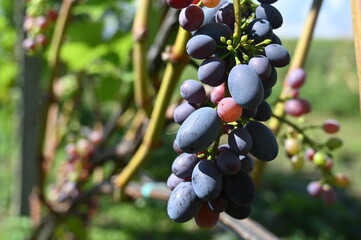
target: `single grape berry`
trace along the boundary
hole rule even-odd
[[[195,80],[191,80],[191,79],[183,82],[180,88],[180,93],[183,98],[189,102],[195,104],[200,103],[205,99],[206,95],[205,89],[201,83]]]
[[[201,27],[202,24],[204,19],[204,14],[202,10],[199,6],[192,4],[187,7],[181,10],[180,14],[179,15],[179,23],[181,27],[187,31],[194,31]]]
[[[317,181],[314,181],[310,182],[307,186],[307,190],[308,194],[312,197],[316,197],[320,196],[320,195],[322,191],[322,185]]]
[[[193,0],[167,0],[167,4],[171,7],[177,9],[181,9],[186,7],[190,5],[191,4]]]
[[[297,139],[293,138],[289,138],[285,140],[284,145],[286,152],[292,156],[298,154],[300,152],[301,148],[301,147]]]
[[[218,103],[217,112],[219,116],[223,121],[228,122],[232,122],[236,121],[241,118],[242,112],[242,107],[237,104],[232,97],[228,97],[224,98]]]
[[[224,98],[225,92],[225,85],[223,84],[220,85],[215,87],[211,90],[210,97],[210,99],[213,104],[217,104]]]
[[[287,80],[287,85],[294,89],[298,89],[299,88],[304,84],[306,77],[306,72],[301,68],[297,68],[293,70],[292,70],[288,76],[287,77],[286,82]]]
[[[213,8],[217,6],[218,6],[218,5],[220,2],[220,0],[201,0],[204,6],[208,7],[209,8]]]
[[[335,133],[339,131],[340,127],[339,122],[337,120],[331,119],[329,119],[325,121],[322,126],[323,130],[327,133]]]

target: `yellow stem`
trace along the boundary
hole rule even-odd
[[[131,160],[128,164],[117,177],[115,181],[116,186],[124,188],[131,178],[148,156],[154,146],[158,144],[164,124],[166,110],[169,104],[177,82],[183,69],[185,66],[185,61],[181,61],[187,57],[185,49],[186,43],[190,36],[190,34],[181,28],[179,28],[176,40],[172,52],[172,60],[178,59],[179,63],[171,62],[167,63],[161,86],[158,94],[148,127],[141,145]]]

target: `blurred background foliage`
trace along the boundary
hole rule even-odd
[[[313,43],[306,63],[307,81],[301,92],[301,96],[312,102],[313,111],[303,119],[311,124],[320,124],[324,119],[335,118],[341,123],[341,130],[337,135],[343,139],[344,145],[335,155],[335,168],[348,173],[352,181],[351,186],[345,190],[338,190],[339,201],[333,206],[326,206],[318,199],[313,199],[307,195],[306,186],[309,181],[317,179],[318,174],[309,163],[303,172],[294,173],[284,153],[280,152],[279,157],[273,162],[269,164],[258,192],[251,216],[282,239],[361,239],[361,192],[359,187],[361,183],[361,151],[359,138],[361,131],[360,115],[358,103],[358,87],[353,44],[352,40],[322,40],[316,39]],[[108,119],[127,93],[132,90],[132,81],[133,77],[131,55],[132,44],[131,25],[135,10],[134,1],[98,0],[88,0],[74,8],[75,15],[71,22],[60,58],[65,62],[63,70],[70,77],[80,73],[86,73],[88,77],[82,81],[84,104],[77,109],[78,119],[69,125],[70,131],[79,132],[81,127],[91,123],[94,117],[92,113],[95,108],[99,108],[101,119]],[[12,1],[1,1],[0,11],[0,181],[3,185],[0,189],[0,232],[3,239],[23,239],[30,234],[31,223],[29,218],[14,216],[12,209],[18,207],[11,204],[16,180],[15,169],[18,163],[19,137],[19,116],[18,112],[19,100],[18,66],[16,61],[17,43]],[[236,239],[235,235],[220,224],[213,231],[198,230],[193,223],[175,224],[168,219],[165,209],[165,204],[157,200],[139,199],[134,202],[116,203],[109,196],[101,199],[100,208],[89,225],[88,239],[95,239],[211,239]],[[157,181],[165,181],[169,174],[171,163],[176,155],[173,151],[172,144],[175,134],[174,125],[164,131],[162,147],[155,151],[142,169],[143,173],[150,176]],[[162,15],[155,2],[150,21],[150,41],[153,37]],[[292,53],[296,43],[295,39],[283,39],[284,44]],[[195,71],[191,66],[184,71],[182,79],[195,77]],[[275,101],[283,84],[279,81],[269,102]],[[57,155],[57,162],[64,161],[64,152]],[[311,135],[315,138],[323,138],[317,130]],[[279,79],[283,79],[286,69],[282,69],[279,73]],[[42,81],[46,81],[47,66],[45,65]],[[70,226],[75,223],[65,223],[63,230]],[[45,60],[46,53],[38,55]]]

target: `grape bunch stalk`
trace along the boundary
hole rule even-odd
[[[198,80],[188,79],[183,82],[180,88],[180,94],[185,101],[174,110],[174,121],[180,125],[173,147],[179,155],[172,164],[172,172],[168,179],[167,184],[172,191],[167,208],[169,217],[176,222],[185,222],[194,218],[198,226],[207,228],[216,225],[220,213],[224,211],[236,219],[244,219],[250,215],[252,203],[255,197],[255,186],[250,174],[253,168],[253,158],[269,162],[278,156],[278,144],[273,132],[263,123],[272,117],[272,109],[266,101],[277,81],[277,68],[286,67],[290,61],[289,51],[281,45],[281,40],[273,33],[273,29],[279,28],[283,22],[282,14],[271,4],[277,1],[258,0],[259,4],[249,0],[231,2],[227,0],[203,0],[199,1],[185,0],[166,0],[170,7],[182,9],[179,15],[179,25],[193,34],[186,46],[187,54],[196,61],[202,61],[198,68]],[[212,88],[208,95],[205,88]]]

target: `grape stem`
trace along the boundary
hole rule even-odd
[[[235,25],[233,37],[233,45],[236,46],[239,44],[241,37],[241,11],[240,0],[234,0],[234,7],[235,21]]]

